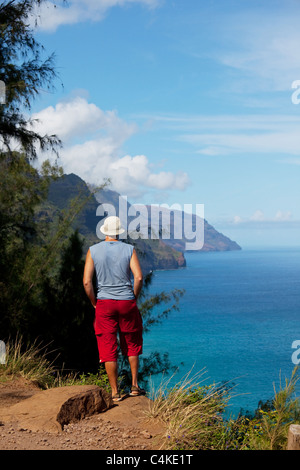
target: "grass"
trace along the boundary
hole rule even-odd
[[[290,379],[280,380],[279,390],[274,389],[274,398],[265,403],[261,403],[259,407],[252,416],[244,415],[239,416],[235,419],[224,420],[224,412],[232,396],[233,387],[228,384],[214,384],[206,385],[205,369],[193,375],[191,371],[174,386],[170,388],[170,382],[174,376],[163,380],[157,390],[152,389],[150,395],[148,417],[161,421],[165,431],[160,442],[160,448],[166,450],[282,450],[286,449],[288,429],[290,424],[300,424],[300,413],[299,400],[295,395],[296,386],[299,379],[298,374],[298,367],[295,367]],[[22,340],[18,339],[13,342],[6,343],[5,363],[0,365],[0,381],[21,377],[33,382],[42,388],[50,388],[71,385],[97,385],[111,392],[106,373],[99,370],[99,374],[65,374],[56,370],[54,366],[47,358],[47,351],[35,343],[27,347],[22,346]]]
[[[54,381],[52,385],[52,388],[56,387],[78,385],[95,385],[100,387],[106,390],[110,395],[111,389],[106,372],[102,369],[99,369],[98,373],[94,374],[94,373],[81,374],[73,373],[65,375],[63,372],[56,372],[56,376]]]
[[[161,448],[166,449],[178,449],[182,450],[191,449],[211,449],[218,448],[216,437],[220,432],[223,424],[222,418],[222,414],[230,398],[230,393],[231,389],[226,384],[218,385],[213,384],[208,386],[202,385],[206,371],[203,370],[193,376],[191,375],[191,371],[177,384],[173,387],[169,389],[169,383],[172,377],[161,384],[157,391],[153,393],[152,400],[148,414],[151,417],[161,420],[164,425],[165,430],[165,434],[162,439]]]
[[[285,450],[286,446],[289,425],[300,423],[299,399],[295,395],[295,388],[299,379],[297,366],[289,380],[285,379],[284,387],[281,383],[279,391],[274,390],[274,399],[261,406],[252,417],[242,415],[235,419],[223,420],[223,413],[232,397],[232,388],[227,385],[203,385],[204,372],[202,371],[191,378],[191,372],[173,387],[169,388],[169,380],[161,383],[160,387],[153,394],[148,413],[149,417],[159,419],[163,423],[165,431],[161,441],[161,449],[180,450]]]
[[[37,343],[27,346],[22,343],[22,338],[18,338],[14,341],[8,341],[5,345],[5,363],[0,365],[0,381],[7,381],[21,376],[22,377],[36,384],[42,389],[46,389],[64,386],[81,385],[96,385],[110,392],[110,387],[106,373],[101,370],[96,374],[88,373],[89,374],[66,373],[62,370],[58,371],[54,364],[50,362],[47,356],[47,351],[46,347],[41,347]]]
[[[24,347],[20,338],[13,341],[8,341],[5,345],[5,363],[0,365],[0,377],[2,381],[12,379],[20,376],[35,383],[42,388],[46,388],[54,381],[54,368],[47,358],[47,354],[46,349],[41,347],[35,343],[32,345]]]

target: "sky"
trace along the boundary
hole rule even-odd
[[[106,0],[68,0],[67,4],[43,4],[35,37],[44,45],[46,54],[54,52],[56,69],[60,77],[53,92],[42,90],[32,109],[38,132],[59,135],[63,143],[59,161],[66,173],[75,173],[90,184],[102,184],[105,178],[110,178],[111,188],[126,196],[131,203],[144,204],[192,205],[203,204],[205,219],[217,229],[240,244],[242,248],[253,247],[300,246],[300,28],[300,0]],[[39,161],[53,156],[40,155]]]

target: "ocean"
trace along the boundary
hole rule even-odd
[[[241,409],[252,412],[256,410],[260,400],[265,401],[273,397],[276,389],[288,379],[300,358],[300,248],[269,249],[244,249],[240,251],[216,252],[191,252],[186,254],[187,267],[177,270],[155,271],[149,293],[168,292],[176,288],[185,290],[185,295],[180,299],[179,311],[174,311],[160,324],[152,326],[150,332],[144,335],[144,354],[145,358],[150,352],[168,353],[171,364],[179,367],[170,382],[170,386],[175,385],[189,372],[193,375],[201,370],[203,385],[227,382],[234,386],[226,413],[236,417]],[[152,386],[158,388],[163,377],[151,377]],[[295,349],[295,341],[299,341],[299,346]],[[167,380],[171,376],[165,376],[162,380]]]

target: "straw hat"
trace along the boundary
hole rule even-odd
[[[125,232],[125,231],[122,226],[119,217],[112,216],[108,217],[107,217],[104,223],[100,228],[100,231],[104,234],[108,236],[114,236],[119,235]]]

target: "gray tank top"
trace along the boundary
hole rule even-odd
[[[127,244],[120,241],[103,241],[90,247],[90,251],[94,264],[97,282],[97,299],[131,300],[135,298],[134,295],[131,279],[130,262],[134,248],[133,245]]]

